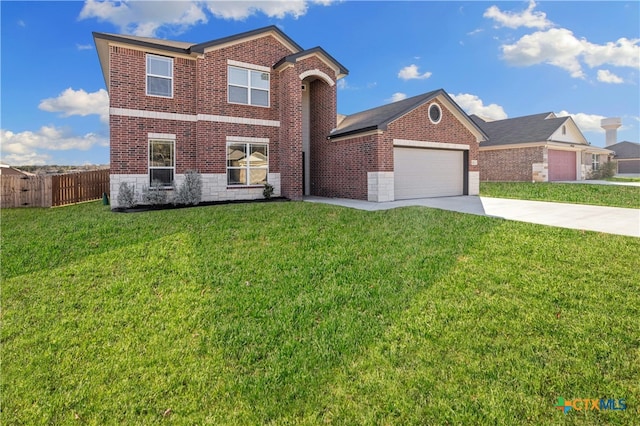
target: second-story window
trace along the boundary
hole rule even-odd
[[[148,54],[146,57],[146,71],[147,75],[146,90],[147,95],[165,97],[173,97],[173,59],[165,57],[152,55]]]
[[[252,70],[233,66],[228,66],[228,102],[257,106],[268,107],[270,102],[270,75],[268,72]]]

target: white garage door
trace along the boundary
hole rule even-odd
[[[463,195],[464,180],[463,159],[463,151],[424,149],[395,147],[394,152],[394,191],[396,200],[405,199]]]

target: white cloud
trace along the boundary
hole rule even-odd
[[[468,114],[470,115],[474,114],[483,118],[493,120],[499,120],[506,119],[507,115],[502,106],[495,104],[484,105],[483,101],[478,96],[464,93],[461,93],[457,95],[450,94],[451,98]]]
[[[598,81],[606,83],[619,84],[624,82],[624,80],[620,77],[608,70],[598,70],[597,73],[597,77]]]
[[[513,12],[504,12],[494,5],[487,9],[483,15],[486,18],[492,19],[501,27],[505,27],[515,29],[521,27],[544,29],[553,25],[552,22],[547,19],[545,12],[534,11],[536,5],[535,1],[530,1],[527,9],[519,13]]]
[[[584,52],[584,44],[574,36],[572,32],[566,29],[554,29],[542,32],[537,32],[524,36],[514,44],[502,46],[503,57],[508,63],[518,66],[529,66],[542,63],[547,63],[569,71],[572,77],[580,78],[584,78],[584,74],[581,67],[578,57]]]
[[[261,13],[271,18],[281,19],[287,16],[297,18],[306,14],[309,4],[308,0],[246,0],[224,1],[170,1],[162,2],[145,0],[131,1],[99,0],[86,0],[78,18],[83,19],[95,18],[101,21],[110,22],[118,27],[121,32],[135,35],[154,37],[160,29],[166,29],[173,33],[180,33],[186,31],[189,27],[208,22],[207,12],[215,17],[232,20],[243,20],[253,15]],[[334,2],[330,0],[313,0],[313,4],[328,5]]]
[[[2,163],[14,166],[35,165],[44,165],[50,163],[52,158],[51,155],[33,152],[28,154],[16,154],[2,155],[1,161]]]
[[[76,43],[76,48],[79,50],[89,50],[93,49],[93,45],[89,44],[82,44]]]
[[[26,24],[24,20],[21,19],[17,21],[18,26],[23,27],[23,28],[26,27]]]
[[[39,109],[50,112],[61,112],[63,117],[67,117],[75,115],[84,116],[97,114],[102,122],[108,123],[109,119],[109,100],[107,90],[101,89],[96,92],[88,93],[82,89],[76,91],[69,87],[55,98],[49,98],[42,100],[38,106]]]
[[[633,39],[621,38],[615,42],[609,42],[604,45],[593,44],[585,40],[581,40],[584,46],[584,60],[586,64],[593,68],[605,64],[621,67],[630,67],[640,69],[640,39]]]
[[[407,94],[399,92],[396,92],[388,99],[385,101],[392,102],[397,102],[403,100],[407,98]]]
[[[83,135],[75,135],[68,129],[51,126],[43,126],[39,130],[34,132],[30,131],[15,133],[9,130],[0,129],[0,138],[2,141],[1,153],[2,161],[11,164],[43,164],[50,159],[50,155],[41,151],[50,151],[79,150],[88,150],[95,146],[109,146],[109,138],[94,133],[90,133]]]
[[[418,79],[426,79],[432,76],[432,72],[426,72],[421,74],[418,70],[418,66],[414,64],[405,67],[400,70],[398,74],[398,78],[405,80]]]
[[[337,84],[337,88],[340,90],[345,90],[351,88],[348,83],[346,78],[341,78],[343,79],[338,80]]]
[[[571,116],[582,132],[594,132],[603,133],[604,131],[601,127],[601,120],[607,117],[601,115],[580,113],[576,113],[572,114],[564,110],[555,114],[559,117]]]
[[[117,26],[121,32],[141,36],[154,37],[159,28],[167,26],[172,32],[179,33],[194,25],[208,22],[203,10],[203,6],[194,1],[171,1],[163,2],[143,0],[135,1],[86,0],[78,19],[84,19],[95,18],[101,21],[109,22]]]
[[[501,46],[503,57],[508,63],[518,66],[528,66],[545,63],[559,67],[569,72],[573,78],[585,78],[586,76],[583,70],[583,63],[592,68],[605,65],[640,69],[640,39],[633,39],[621,38],[614,42],[608,42],[602,45],[592,43],[583,38],[578,39],[570,30],[563,28],[552,28],[545,31],[538,31],[524,36],[512,44],[505,44]]]

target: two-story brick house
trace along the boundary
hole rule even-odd
[[[337,122],[337,81],[348,73],[345,67],[320,47],[305,50],[275,26],[260,29],[199,44],[113,34],[93,33],[110,100],[111,180],[112,207],[117,207],[117,194],[121,182],[133,184],[137,193],[157,179],[169,188],[181,183],[187,170],[197,170],[203,179],[203,201],[261,198],[264,182],[274,186],[274,194],[298,200],[307,194],[383,201],[418,196],[478,194],[478,143],[487,137],[442,89],[437,91],[354,115]],[[443,191],[420,191],[421,186],[440,187],[452,178],[460,182]]]

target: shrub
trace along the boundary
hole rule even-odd
[[[603,163],[599,166],[598,170],[592,171],[589,176],[589,179],[600,179],[611,178],[616,174],[617,170],[617,161],[609,161]]]
[[[134,186],[129,184],[125,182],[120,182],[119,189],[117,197],[117,202],[119,207],[128,208],[132,208],[135,204],[135,191]]]
[[[202,181],[200,173],[193,170],[185,172],[185,180],[178,189],[174,203],[178,204],[195,205],[200,203],[202,196]]]
[[[168,193],[165,189],[160,181],[154,180],[150,187],[145,186],[142,191],[142,200],[144,204],[155,205],[159,205],[166,204],[168,199]]]
[[[274,191],[274,186],[268,183],[265,183],[264,186],[263,193],[263,197],[264,195],[265,199],[270,199]]]

